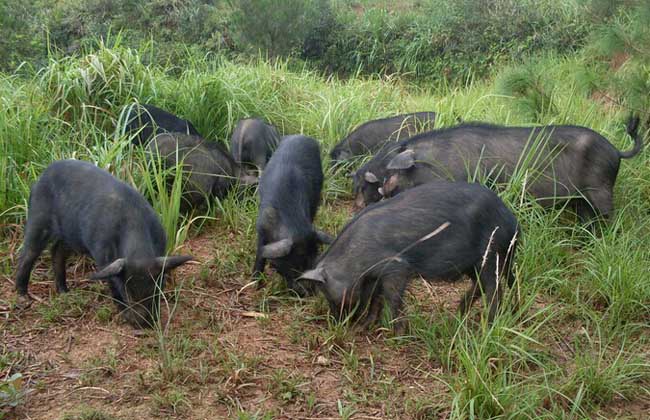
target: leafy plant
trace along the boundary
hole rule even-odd
[[[13,409],[22,403],[25,391],[22,387],[23,376],[19,373],[15,373],[9,377],[0,381],[0,419],[5,418],[6,410]]]

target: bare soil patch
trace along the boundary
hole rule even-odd
[[[368,332],[354,329],[340,337],[330,331],[322,298],[299,299],[282,290],[282,283],[270,270],[266,273],[272,280],[262,291],[250,284],[249,261],[239,261],[233,266],[220,263],[219,256],[251,246],[236,233],[212,227],[186,243],[183,251],[194,255],[200,263],[181,267],[175,275],[175,285],[180,291],[176,298],[169,294],[171,312],[166,310],[169,327],[163,338],[165,350],[161,350],[161,335],[153,331],[137,331],[121,321],[102,286],[87,280],[93,264],[82,257],[70,262],[68,269],[70,293],[62,298],[54,293],[49,257],[40,258],[32,277],[29,291],[40,300],[24,311],[8,310],[15,296],[10,275],[4,275],[0,283],[0,305],[6,308],[0,321],[4,351],[13,361],[1,374],[3,378],[16,372],[23,374],[24,401],[12,414],[17,419],[72,419],[94,410],[119,419],[154,418],[214,419],[235,417],[242,412],[282,419],[339,418],[347,412],[354,418],[407,418],[414,414],[413,401],[434,399],[435,404],[419,404],[417,410],[432,410],[443,418],[447,404],[446,387],[438,378],[441,368],[435,360],[429,360],[417,343],[394,345],[389,331],[379,329]],[[452,311],[467,284],[434,285],[431,290],[416,280],[409,299],[416,299],[433,312]]]

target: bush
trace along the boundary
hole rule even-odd
[[[308,33],[308,28],[313,27],[319,16],[320,9],[318,0],[236,0],[236,11],[233,16],[234,25],[237,30],[240,42],[248,46],[265,51],[272,57],[288,55],[297,51],[302,45]]]
[[[598,26],[591,35],[586,51],[588,66],[598,70],[600,78],[592,83],[594,89],[607,92],[609,96],[620,98],[621,103],[631,111],[646,116],[646,120],[650,123],[650,47],[650,31],[648,24],[650,17],[650,4],[644,1],[638,1],[631,10],[620,9],[617,15],[610,21]]]
[[[496,89],[497,93],[515,98],[514,104],[518,107],[521,113],[526,116],[529,121],[534,121],[540,123],[544,121],[547,116],[552,116],[558,113],[552,98],[552,83],[545,75],[543,70],[539,68],[538,62],[530,62],[520,65],[507,68],[500,72],[496,79]]]
[[[23,2],[16,0],[0,1],[0,70],[8,71],[14,69],[23,61],[33,62],[40,67],[45,64],[50,50],[57,50],[67,54],[76,53],[98,48],[98,40],[108,40],[118,33],[123,43],[132,47],[140,47],[154,38],[159,48],[152,52],[152,58],[160,62],[170,59],[175,60],[189,48],[195,48],[203,53],[210,52],[228,51],[234,47],[226,26],[230,15],[226,6],[210,0],[59,0],[38,0],[31,2]]]
[[[430,0],[413,4],[410,9],[396,11],[379,8],[369,8],[359,15],[351,10],[338,12],[336,24],[328,24],[335,29],[333,37],[326,36],[322,53],[310,55],[320,67],[345,74],[364,73],[400,73],[430,80],[449,79],[463,80],[472,75],[484,76],[490,73],[494,65],[523,58],[540,51],[571,52],[580,47],[587,32],[587,23],[582,17],[581,10],[568,1],[559,8],[555,2],[548,2],[547,7],[540,7],[540,2],[507,0],[493,0],[477,2],[473,0],[450,1],[446,0]]]
[[[301,57],[320,70],[345,76],[399,73],[420,81],[461,80],[493,74],[495,67],[520,61],[540,53],[571,53],[583,46],[587,36],[595,26],[613,29],[627,25],[626,20],[644,21],[634,15],[648,5],[640,0],[567,0],[560,2],[549,0],[423,0],[394,3],[382,1],[351,2],[338,0],[236,0],[225,2],[210,0],[38,0],[31,2],[8,0],[0,5],[0,70],[14,69],[25,59],[41,67],[52,48],[67,54],[93,51],[102,47],[96,40],[112,43],[112,38],[119,38],[121,45],[139,49],[155,40],[156,48],[150,48],[143,63],[162,63],[179,73],[188,57],[207,54],[257,56],[259,51],[271,57]],[[633,82],[643,89],[646,80]]]
[[[0,71],[7,71],[15,69],[22,61],[32,61],[36,58],[43,58],[45,54],[45,38],[43,29],[39,24],[40,20],[38,11],[40,2],[26,2],[19,0],[5,0],[0,3]]]

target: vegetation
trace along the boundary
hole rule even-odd
[[[83,16],[88,26],[103,12],[115,26],[89,26],[84,36],[50,30],[50,38],[81,43],[71,55],[49,54],[30,46],[28,27],[43,17],[10,0],[1,6],[23,19],[11,37],[0,37],[0,53],[14,61],[7,68],[28,57],[32,64],[0,74],[0,325],[0,418],[128,419],[133,417],[270,419],[279,417],[486,418],[643,418],[650,393],[650,287],[647,264],[650,258],[650,151],[622,162],[615,191],[615,216],[595,232],[581,225],[564,209],[544,210],[521,194],[525,173],[499,194],[522,222],[522,236],[516,262],[517,284],[506,299],[520,298],[519,311],[504,311],[491,326],[483,321],[480,305],[460,320],[454,308],[466,285],[441,285],[415,281],[406,306],[409,328],[403,337],[390,334],[386,320],[371,332],[359,331],[351,321],[333,322],[323,297],[299,299],[285,289],[280,277],[270,272],[267,287],[258,291],[249,283],[255,244],[256,197],[250,192],[235,193],[187,216],[179,214],[179,183],[165,189],[166,172],[148,165],[125,131],[125,109],[136,102],[155,104],[191,121],[208,140],[226,142],[238,119],[251,115],[265,118],[285,133],[303,133],[320,140],[326,168],[328,150],[358,123],[401,112],[432,110],[439,114],[437,126],[452,126],[459,118],[513,125],[561,123],[587,126],[603,134],[621,151],[632,147],[623,124],[632,111],[648,118],[647,10],[640,1],[566,3],[554,10],[542,1],[537,8],[519,9],[520,2],[493,2],[509,12],[500,22],[477,18],[481,12],[498,18],[497,6],[472,9],[469,2],[399,2],[405,9],[389,9],[380,0],[340,4],[320,10],[313,29],[286,43],[263,46],[287,59],[243,58],[221,53],[255,45],[254,32],[245,40],[234,31],[250,22],[212,13],[258,2],[95,1],[79,3],[72,0],[51,3],[80,13],[50,14],[51,22]],[[136,187],[155,205],[170,239],[170,246],[194,254],[201,263],[183,268],[163,300],[161,325],[140,334],[120,324],[104,288],[86,281],[91,265],[79,257],[70,268],[70,296],[50,296],[52,280],[47,257],[37,265],[30,289],[39,300],[24,312],[13,310],[13,275],[31,185],[50,162],[66,157],[91,161]],[[421,17],[433,5],[447,5],[426,16],[450,31],[460,48],[441,56],[423,54],[401,67],[397,51],[416,51],[397,47],[405,30],[431,40]],[[344,174],[328,171],[317,226],[331,233],[339,231],[351,216],[350,182]],[[487,78],[470,77],[460,84],[425,84],[422,78],[449,65],[462,67],[463,59],[471,60],[475,76],[486,70]],[[471,57],[458,53],[480,37],[463,36],[447,22],[476,22],[466,33],[486,33],[487,47]],[[140,27],[159,28],[197,18],[200,26],[170,26],[165,39],[153,41],[141,31],[141,45],[133,40]],[[317,37],[325,47],[301,66],[295,57],[304,53],[302,37]],[[322,2],[305,2],[293,9],[308,22]],[[353,77],[323,77],[320,68],[336,67],[337,59]],[[510,43],[497,43],[490,30],[510,31]],[[222,28],[200,42],[201,28]],[[117,35],[118,18],[132,28]],[[204,55],[211,38],[219,54]],[[385,77],[384,71],[412,73],[403,77]],[[175,5],[164,13],[152,14],[156,6]],[[346,44],[355,22],[358,38]],[[571,44],[557,42],[560,33],[571,37]],[[113,31],[104,41],[92,36]],[[357,58],[339,52],[357,50]],[[477,13],[476,21],[461,13]],[[188,12],[200,8],[200,17]],[[512,53],[523,44],[520,56]]]
[[[63,1],[41,0],[26,3],[15,0],[7,0],[0,12],[0,70],[14,70],[23,60],[40,67],[47,63],[48,53],[69,54],[97,48],[97,39],[109,40],[119,35],[124,45],[140,49],[153,40],[158,47],[150,49],[143,60],[176,67],[189,49],[199,55],[212,54],[233,59],[262,56],[290,58],[298,64],[303,62],[320,71],[349,76],[359,74],[398,74],[416,81],[464,81],[471,77],[490,75],[494,67],[546,52],[572,53],[595,40],[607,39],[607,56],[622,45],[638,50],[643,48],[640,38],[648,7],[644,1],[565,0],[561,2],[549,0],[513,0],[463,1],[435,0],[387,2],[382,0],[351,1],[347,0],[243,0],[225,1],[203,0],[67,0]]]

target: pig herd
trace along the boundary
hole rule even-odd
[[[366,327],[376,321],[386,304],[393,319],[399,318],[404,291],[416,275],[428,280],[455,280],[467,275],[473,283],[460,302],[460,313],[465,313],[475,299],[485,296],[490,322],[497,315],[505,286],[514,284],[513,266],[520,228],[514,215],[494,191],[511,182],[520,182],[524,191],[543,207],[566,206],[573,209],[583,223],[595,224],[613,215],[613,190],[621,159],[635,157],[643,147],[636,116],[629,119],[626,130],[635,143],[632,149],[623,153],[597,132],[580,126],[511,127],[477,123],[465,123],[445,129],[433,129],[436,116],[434,112],[420,112],[371,121],[359,126],[330,151],[330,163],[335,171],[358,169],[351,173],[356,207],[361,209],[334,238],[314,226],[324,180],[319,142],[302,134],[281,137],[276,128],[260,119],[241,119],[233,131],[230,152],[218,142],[205,140],[191,123],[149,104],[130,108],[127,128],[136,147],[142,147],[149,159],[167,168],[183,164],[183,209],[199,207],[241,185],[257,185],[259,200],[256,256],[252,274],[261,286],[266,262],[285,279],[287,286],[301,296],[322,292],[330,305],[332,316],[359,319]],[[106,282],[124,319],[136,327],[152,326],[159,314],[159,302],[168,272],[192,259],[188,256],[167,256],[165,232],[152,207],[137,190],[88,162],[65,160],[52,163],[31,188],[23,243],[16,273],[17,307],[29,306],[28,281],[36,259],[50,243],[57,292],[67,292],[65,258],[72,251],[92,256],[98,269],[90,278]]]

